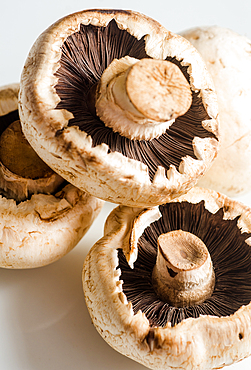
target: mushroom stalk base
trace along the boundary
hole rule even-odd
[[[163,60],[144,59],[140,60],[133,58],[127,56],[118,60],[114,60],[103,73],[97,90],[96,101],[96,113],[102,119],[106,126],[111,127],[113,130],[130,139],[152,139],[162,134],[174,121],[178,117],[186,113],[190,107],[192,102],[192,95],[189,84],[179,67],[173,63]]]
[[[159,297],[175,307],[184,307],[194,305],[201,303],[211,296],[214,288],[215,278],[211,259],[205,244],[196,236],[188,232],[179,230],[160,235],[158,242],[158,251],[156,264],[153,270],[152,278],[154,288]]]
[[[5,197],[14,199],[17,201],[23,201],[33,194],[40,193],[53,193],[64,181],[60,176],[55,173],[43,162],[30,145],[24,136],[21,129],[20,121],[18,120],[10,124],[8,128],[3,133],[0,138],[0,188]]]

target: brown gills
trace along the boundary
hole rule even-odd
[[[5,129],[9,127],[9,125],[15,121],[19,120],[19,115],[18,110],[13,110],[15,111],[10,112],[7,114],[0,116],[0,136],[5,130]]]
[[[173,326],[190,317],[196,318],[201,315],[226,316],[233,314],[243,305],[249,304],[251,300],[251,248],[245,241],[251,234],[242,233],[237,225],[238,217],[233,220],[224,220],[222,208],[215,215],[205,209],[204,202],[196,204],[185,202],[177,203],[173,202],[159,207],[162,217],[147,227],[138,242],[138,257],[133,270],[129,267],[122,251],[118,249],[119,265],[121,272],[120,278],[123,282],[123,289],[128,301],[132,303],[133,309],[135,314],[140,310],[145,313],[152,327],[157,326],[163,327],[169,322]],[[159,235],[178,229],[192,233],[201,239],[207,247],[211,257],[215,274],[215,286],[212,295],[201,304],[180,308],[174,307],[163,301],[156,295],[152,283],[152,271],[156,262],[157,250],[157,240]]]
[[[159,137],[149,141],[143,140],[131,140],[120,135],[109,128],[96,116],[95,110],[90,107],[89,95],[93,95],[92,89],[98,82],[105,68],[116,58],[121,58],[127,55],[139,59],[150,57],[145,53],[145,41],[143,37],[139,40],[126,31],[118,28],[116,21],[112,20],[106,27],[102,27],[90,25],[86,26],[81,25],[79,31],[68,37],[62,46],[62,55],[60,61],[60,67],[55,74],[58,79],[56,90],[61,100],[56,109],[68,109],[75,117],[69,121],[69,126],[77,125],[82,130],[92,137],[92,143],[94,147],[102,143],[108,144],[109,152],[117,151],[127,157],[141,162],[147,165],[151,182],[159,165],[163,166],[167,171],[171,164],[178,168],[182,158],[188,155],[195,159],[192,143],[195,136],[203,138],[215,136],[203,128],[201,122],[209,118],[197,93],[193,93],[193,104],[187,113],[177,119],[166,132]],[[178,65],[188,80],[187,68],[182,66],[175,58],[166,58]]]

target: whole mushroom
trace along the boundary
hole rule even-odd
[[[104,237],[99,240],[88,253],[83,270],[83,287],[87,306],[94,325],[100,334],[114,349],[151,369],[204,370],[218,369],[251,355],[251,209],[244,205],[212,190],[195,187],[186,194],[166,204],[148,209],[119,206],[112,211],[105,224]]]
[[[201,54],[213,79],[218,99],[220,124],[221,142],[221,148],[218,155],[211,168],[199,182],[200,186],[211,188],[224,193],[230,196],[235,196],[247,193],[251,188],[251,108],[250,104],[251,94],[251,40],[244,36],[238,34],[232,30],[216,26],[210,26],[206,27],[199,27],[188,30],[182,32],[182,35],[192,43]]]
[[[71,14],[59,20],[41,34],[30,51],[21,76],[20,103],[20,114],[23,132],[32,146],[48,165],[61,176],[79,188],[102,199],[121,204],[146,207],[160,204],[185,192],[193,186],[209,167],[217,154],[218,146],[218,112],[215,92],[211,79],[200,56],[190,43],[183,38],[168,31],[154,20],[136,12],[121,10],[97,10],[93,9]]]
[[[21,130],[18,111],[18,99],[19,83],[0,87],[0,267],[9,268],[30,268],[43,266],[53,262],[65,255],[75,246],[87,231],[103,206],[103,201],[86,194],[67,182],[57,174],[52,171],[37,155],[26,140]]]

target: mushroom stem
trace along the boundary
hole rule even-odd
[[[10,125],[2,134],[0,140],[0,159],[3,164],[12,172],[20,176],[27,178],[32,178],[32,179],[44,177],[47,173],[52,173],[52,170],[40,159],[36,153],[32,148],[24,136],[21,130],[20,120],[17,120]]]
[[[19,119],[9,125],[2,134],[0,138],[0,188],[6,197],[14,198],[17,201],[22,201],[26,199],[31,195],[38,192],[45,193],[53,193],[64,181],[60,176],[55,173],[43,162],[30,145],[22,132]]]
[[[211,296],[214,288],[215,278],[211,258],[205,245],[196,235],[180,230],[174,231],[160,235],[158,239],[158,251],[156,264],[153,270],[152,278],[155,291],[161,298],[170,304],[177,307],[184,307],[194,305],[201,303]]]
[[[173,63],[163,60],[144,59],[140,60],[129,57],[125,57],[118,60],[114,60],[103,73],[97,90],[96,103],[96,113],[108,127],[131,139],[151,139],[160,135],[173,123],[176,118],[186,113],[190,107],[192,102],[192,96],[189,84],[179,67]]]

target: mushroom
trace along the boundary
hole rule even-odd
[[[194,185],[209,167],[217,154],[219,140],[216,96],[211,79],[200,56],[187,40],[166,30],[157,22],[134,11],[104,10],[86,10],[66,16],[52,25],[39,36],[29,54],[21,75],[20,116],[24,134],[41,158],[58,174],[79,188],[102,199],[120,204],[145,207],[160,204],[185,192]]]
[[[0,115],[1,119],[0,134],[0,187],[2,195],[4,194],[7,198],[12,198],[19,202],[27,199],[33,194],[40,192],[44,193],[48,193],[52,192],[64,183],[64,179],[51,170],[41,159],[32,148],[26,139],[22,132],[18,112],[18,100],[19,83],[0,87]]]
[[[68,183],[55,173],[38,157],[25,138],[21,130],[18,112],[18,99],[19,83],[0,87],[0,195],[0,267],[9,268],[32,268],[46,265],[59,259],[71,250],[79,241],[87,231],[103,205],[103,201],[86,194]]]
[[[250,144],[251,136],[250,128],[251,124],[251,110],[250,106],[251,92],[251,72],[250,68],[251,62],[251,40],[228,29],[216,26],[206,26],[183,31],[182,35],[188,39],[196,48],[201,54],[213,79],[218,98],[219,110],[219,116],[221,124],[221,148],[217,158],[210,169],[204,177],[200,180],[199,185],[204,187],[208,187],[224,193],[229,196],[236,196],[249,192],[251,187],[251,148]]]
[[[151,369],[189,369],[208,370],[224,367],[249,356],[251,351],[251,209],[244,205],[212,190],[195,187],[186,194],[168,203],[148,209],[118,206],[111,212],[106,221],[104,235],[92,248],[88,254],[83,267],[83,287],[87,306],[92,320],[98,332],[114,349]]]

